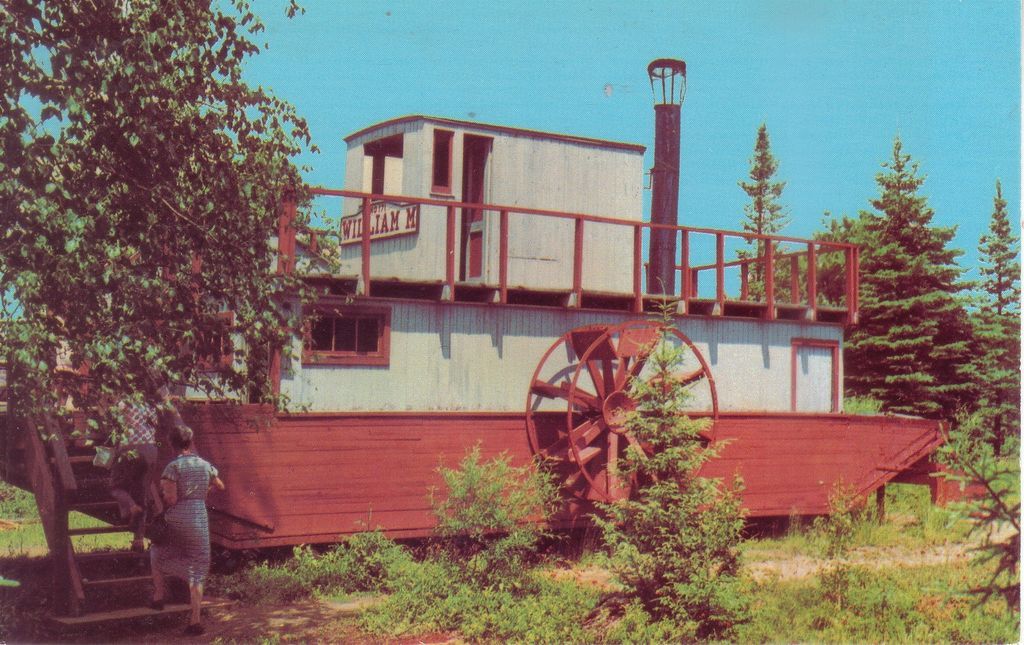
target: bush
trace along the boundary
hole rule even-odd
[[[480,449],[477,445],[467,453],[457,469],[440,468],[439,472],[444,480],[447,494],[442,500],[433,490],[431,499],[437,521],[435,552],[446,558],[462,582],[484,588],[507,590],[521,590],[528,579],[529,566],[536,555],[539,540],[546,534],[543,524],[558,505],[558,492],[551,475],[532,465],[518,467],[511,465],[509,455],[503,454],[486,462],[481,462]]]
[[[325,594],[388,590],[396,571],[413,562],[411,553],[378,531],[372,531],[352,535],[335,547],[321,554],[309,546],[294,547],[291,559],[278,563],[262,562],[233,575],[220,578],[218,584],[221,593],[251,603],[283,603]]]
[[[829,557],[838,557],[846,554],[853,542],[859,524],[863,522],[867,514],[863,499],[859,499],[851,488],[844,486],[841,481],[831,492],[829,496],[830,514],[815,518],[812,526],[815,533],[823,539],[825,544],[825,554]]]
[[[705,425],[683,415],[688,394],[672,375],[684,360],[683,351],[663,341],[655,346],[647,361],[655,373],[648,383],[636,379],[631,386],[631,396],[639,404],[626,423],[627,430],[642,444],[650,447],[647,455],[631,445],[621,465],[624,477],[634,477],[639,484],[632,499],[602,505],[606,518],[598,520],[613,558],[612,567],[628,596],[636,599],[652,619],[650,625],[668,618],[674,622],[679,639],[727,638],[733,625],[745,618],[745,603],[739,590],[737,549],[744,523],[737,492],[742,485],[738,479],[730,486],[696,475],[700,467],[716,453],[715,448],[702,446],[699,436]]]
[[[371,633],[394,636],[439,631],[458,631],[461,636],[470,641],[500,641],[542,643],[590,642],[594,638],[585,631],[585,619],[597,603],[598,592],[581,588],[572,581],[558,582],[533,574],[530,586],[534,593],[518,594],[508,590],[485,588],[460,582],[448,583],[446,567],[443,563],[428,561],[405,567],[396,583],[396,591],[383,603],[369,609],[362,617],[362,626]]]
[[[290,564],[276,565],[271,563],[261,562],[232,575],[219,578],[211,587],[211,592],[223,594],[229,597],[252,604],[292,602],[310,597],[313,590],[309,588],[301,576],[297,575],[294,566]]]

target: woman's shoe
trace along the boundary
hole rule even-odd
[[[201,624],[198,623],[194,624],[189,624],[184,631],[184,635],[194,636],[203,634],[205,630]]]
[[[164,608],[164,600],[162,599],[157,600],[153,599],[150,603],[150,608],[156,611],[162,611]]]

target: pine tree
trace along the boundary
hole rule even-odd
[[[950,419],[969,399],[974,389],[972,375],[971,329],[962,298],[961,270],[955,260],[963,252],[948,247],[956,228],[932,225],[933,211],[918,191],[926,179],[918,174],[918,164],[902,151],[902,141],[896,136],[891,159],[881,165],[885,170],[875,175],[881,194],[870,203],[877,212],[860,212],[863,223],[860,324],[850,334],[845,351],[846,381],[851,394],[877,398],[887,412],[915,414]]]
[[[763,122],[758,129],[753,154],[750,160],[750,181],[739,181],[738,184],[752,200],[744,206],[745,219],[742,224],[743,230],[758,234],[767,235],[780,232],[789,222],[789,217],[784,207],[779,201],[786,183],[773,180],[779,164],[771,152],[769,136],[766,126]],[[751,264],[750,289],[753,298],[761,297],[764,292],[763,282],[764,266],[760,263]],[[763,240],[751,241],[756,247],[756,255],[748,251],[739,253],[741,257],[764,257],[766,248]]]
[[[982,302],[974,317],[976,340],[977,371],[981,388],[979,406],[982,417],[988,422],[983,425],[991,430],[990,442],[999,455],[1009,437],[1019,435],[1020,425],[1020,264],[1019,259],[1020,241],[1011,228],[1007,211],[1007,201],[1002,197],[1001,183],[997,180],[989,233],[981,236],[979,244]]]

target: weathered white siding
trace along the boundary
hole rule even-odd
[[[285,371],[281,390],[297,405],[308,405],[312,411],[362,410],[415,411],[447,410],[498,411],[524,411],[528,385],[541,357],[556,338],[573,328],[594,323],[616,323],[636,318],[632,315],[553,309],[405,301],[379,304],[391,307],[391,358],[389,367],[303,366],[297,358]],[[842,342],[842,328],[831,325],[783,321],[767,323],[754,320],[684,317],[677,324],[694,342],[710,364],[717,386],[721,411],[788,411],[791,406],[792,339],[798,337]],[[831,380],[815,378],[800,386],[816,399],[829,400]]]
[[[605,216],[640,221],[642,214],[643,149],[540,134],[433,120],[426,117],[371,129],[350,140],[346,168],[346,188],[369,191],[371,169],[364,152],[365,144],[400,133],[403,137],[403,159],[386,174],[386,193],[400,183],[403,196],[444,198],[431,193],[434,129],[452,131],[452,200],[460,200],[463,194],[464,141],[467,134],[492,139],[485,178],[484,203]],[[568,291],[572,286],[573,225],[572,221],[513,213],[509,219],[509,286]],[[376,277],[438,282],[445,277],[446,208],[422,207],[419,234],[372,242],[371,274]],[[630,293],[632,286],[633,231],[631,227],[589,223],[584,228],[583,264],[584,290]],[[499,213],[485,212],[483,283],[496,285],[499,278]],[[360,245],[342,247],[342,273],[356,274],[360,267]],[[343,214],[355,214],[360,204],[350,198],[343,207]],[[461,249],[456,249],[456,266],[463,264]],[[461,212],[456,226],[461,232]]]

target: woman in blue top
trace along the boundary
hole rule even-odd
[[[193,431],[182,424],[170,433],[170,443],[179,453],[163,471],[160,488],[166,507],[165,516],[168,527],[168,537],[163,545],[153,545],[150,553],[154,590],[152,608],[163,609],[164,597],[164,574],[187,580],[190,591],[191,617],[185,633],[191,635],[201,634],[200,614],[205,578],[209,570],[211,557],[208,516],[205,502],[207,494],[213,487],[223,490],[224,486],[215,467],[193,453]]]

